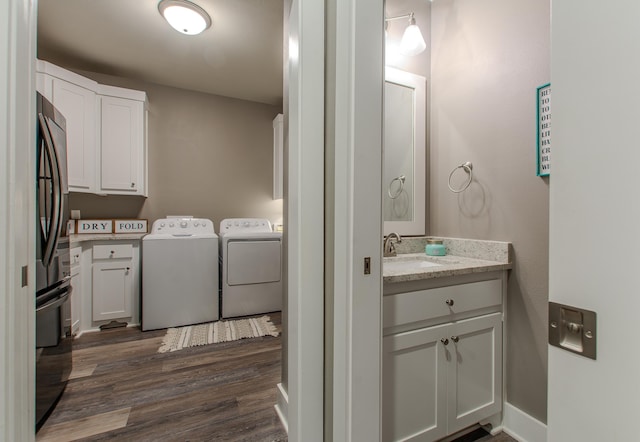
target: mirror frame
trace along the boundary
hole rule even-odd
[[[413,126],[414,134],[414,159],[413,163],[414,189],[414,203],[413,212],[414,216],[412,221],[384,221],[384,236],[392,232],[407,236],[420,236],[426,234],[426,128],[427,123],[426,116],[426,78],[418,75],[390,67],[385,67],[385,82],[393,83],[414,89],[414,122]],[[383,183],[383,198],[385,197],[388,183]],[[383,117],[383,131],[386,118]],[[384,145],[383,147],[383,160],[384,158]]]

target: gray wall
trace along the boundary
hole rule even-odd
[[[508,0],[452,0],[433,2],[432,7],[431,134],[430,197],[430,234],[445,236],[512,241],[515,253],[515,265],[509,280],[507,343],[507,398],[510,403],[539,420],[546,422],[547,360],[548,242],[548,179],[536,177],[536,88],[550,81],[550,6],[548,1],[526,0],[515,2]],[[473,162],[474,181],[468,190],[457,195],[447,189],[448,175],[454,167],[465,161]]]
[[[149,197],[102,197],[84,194],[72,194],[70,201],[71,208],[81,210],[83,218],[120,216],[147,218],[151,221],[170,215],[190,215],[214,220],[217,232],[221,219],[232,217],[262,217],[282,223],[282,200],[272,200],[272,158],[273,146],[272,121],[281,108],[263,104],[190,91],[139,81],[80,71],[79,73],[101,83],[146,91],[149,103],[148,147]]]

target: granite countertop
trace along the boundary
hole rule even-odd
[[[91,233],[87,234],[74,234],[70,235],[70,244],[79,243],[89,241],[102,241],[125,240],[140,240],[147,233],[120,233],[114,234],[98,233],[94,234]]]
[[[441,238],[448,254],[444,256],[429,256],[424,253],[427,237],[418,238],[403,238],[402,242],[396,245],[398,256],[383,258],[383,283],[394,283],[463,275],[468,274],[512,269],[512,244],[507,242],[473,240],[453,238]],[[440,264],[436,266],[430,266],[430,263]]]

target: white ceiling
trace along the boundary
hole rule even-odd
[[[38,0],[38,57],[55,63],[63,61],[66,67],[141,80],[197,91],[276,105],[282,104],[282,92],[283,0],[192,0],[208,12],[212,20],[212,26],[198,36],[183,35],[170,27],[156,9],[159,0]]]

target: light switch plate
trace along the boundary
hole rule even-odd
[[[588,310],[552,302],[549,302],[549,344],[595,360],[596,358],[596,329],[597,317],[595,312]]]

